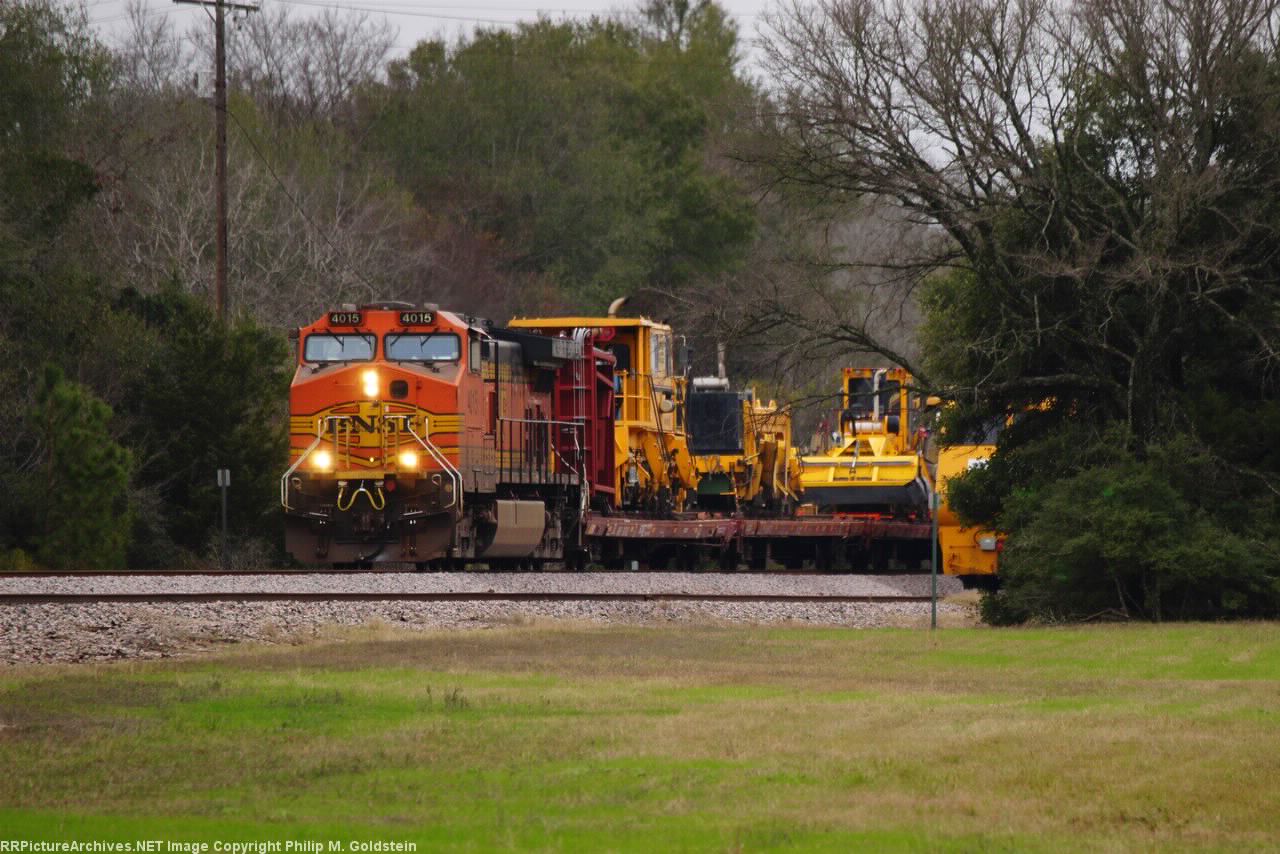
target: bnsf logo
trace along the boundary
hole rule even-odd
[[[413,417],[395,417],[385,418],[375,415],[365,416],[352,415],[345,416],[346,420],[338,422],[337,428],[340,432],[347,428],[355,432],[392,434],[398,430],[402,432],[406,430],[406,426],[421,434],[425,428],[424,419]]]

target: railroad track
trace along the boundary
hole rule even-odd
[[[0,605],[35,604],[264,602],[442,602],[459,603],[492,601],[515,602],[719,602],[759,604],[766,603],[822,603],[829,604],[907,602],[929,602],[930,596],[898,594],[867,594],[863,595],[690,593],[526,592],[386,593],[372,592],[228,592],[169,593],[159,592],[137,593],[0,593]]]
[[[709,621],[756,625],[797,623],[857,628],[919,623],[929,612],[928,579],[915,576],[780,576],[664,573],[549,573],[320,576],[267,574],[151,573],[0,576],[0,664],[130,658],[208,649],[232,640],[273,643],[282,638],[309,638],[327,627],[372,623],[444,630],[510,625],[513,616],[623,625]],[[958,593],[959,584],[948,578],[940,594]]]
[[[0,571],[0,581],[4,580],[121,577],[154,578],[193,577],[197,578],[218,577],[292,577],[303,578],[315,575],[423,574],[412,568],[364,569],[326,569],[321,570],[311,569],[268,569],[246,570],[196,569],[174,570],[93,570],[21,572]]]
[[[661,603],[666,602],[819,604],[913,602],[930,601],[928,579],[917,576],[838,576],[817,574],[620,572],[575,574],[557,573],[385,573],[349,573],[177,571],[173,572],[124,572],[0,573],[0,605],[59,603],[360,602],[527,602]],[[955,592],[940,584],[940,595]]]
[[[239,570],[198,569],[182,570],[95,570],[20,572],[0,571],[0,583],[6,580],[41,579],[133,577],[138,578],[195,578],[226,577],[230,578],[279,577],[302,578],[326,575],[354,576],[393,575],[431,576],[439,573],[408,568],[380,568],[374,569],[273,569]],[[779,569],[773,570],[741,569],[732,571],[717,570],[695,573],[702,575],[752,576],[805,576],[814,575],[837,576],[839,573],[823,574],[801,569]],[[642,568],[638,570],[609,570],[609,574],[621,576],[650,573],[660,576],[674,574],[675,570]],[[505,571],[471,570],[460,573],[477,577],[501,577],[512,573]],[[537,575],[581,575],[578,571],[545,569],[531,573]]]

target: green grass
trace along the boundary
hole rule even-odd
[[[0,838],[106,840],[413,840],[423,850],[525,848],[568,850],[1113,850],[1280,848],[1280,625],[1250,624],[1024,630],[850,631],[827,629],[524,627],[421,635],[369,628],[333,642],[288,648],[247,648],[214,658],[179,662],[19,669],[0,676]]]

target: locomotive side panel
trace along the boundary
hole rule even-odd
[[[466,370],[460,382],[458,396],[461,424],[462,447],[459,466],[466,492],[475,494],[492,493],[496,487],[495,422],[496,400],[490,398],[494,391],[491,341],[477,330],[471,330],[468,341]]]

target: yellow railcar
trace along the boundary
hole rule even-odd
[[[607,316],[534,317],[513,319],[508,326],[547,335],[572,337],[577,329],[595,330],[597,345],[615,356],[614,454],[617,489],[612,502],[615,508],[639,509],[659,513],[683,509],[697,490],[698,477],[689,448],[685,415],[686,379],[676,368],[676,341],[670,326],[642,317],[616,317],[616,303]]]

